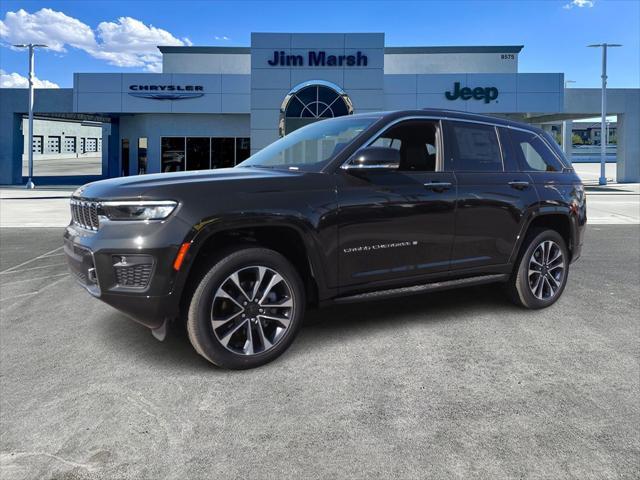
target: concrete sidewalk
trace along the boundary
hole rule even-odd
[[[69,199],[74,189],[72,186],[64,189],[39,189],[29,190],[22,188],[0,188],[0,227],[18,228],[23,227],[63,227],[70,222]]]

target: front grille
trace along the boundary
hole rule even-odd
[[[113,265],[116,282],[116,287],[135,288],[143,289],[147,287],[150,281],[153,267],[153,262],[151,257],[144,255],[134,256],[115,256]]]
[[[93,201],[86,201],[76,198],[72,198],[70,202],[71,208],[72,221],[77,225],[88,230],[98,230],[99,226],[98,207],[98,203]]]

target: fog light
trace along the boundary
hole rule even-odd
[[[126,288],[143,289],[149,285],[153,269],[154,262],[152,257],[148,255],[114,255],[112,258],[116,287]]]

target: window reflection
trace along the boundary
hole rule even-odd
[[[162,172],[169,172],[189,170],[198,170],[233,167],[250,156],[250,139],[245,137],[161,137]]]

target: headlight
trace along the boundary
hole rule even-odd
[[[160,220],[169,216],[177,206],[177,202],[173,201],[109,201],[100,203],[101,214],[110,220],[115,221],[131,221]]]

